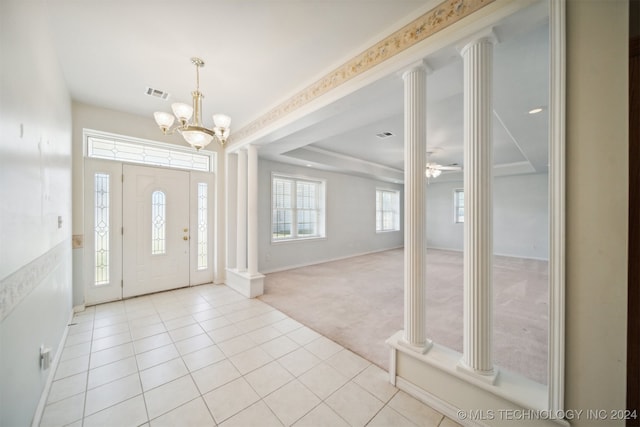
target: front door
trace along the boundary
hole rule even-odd
[[[188,286],[190,263],[189,197],[190,177],[189,172],[133,165],[123,165],[123,285],[122,294],[124,298]]]

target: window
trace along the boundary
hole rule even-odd
[[[272,176],[272,241],[282,241],[325,237],[324,225],[325,221],[324,200],[324,194],[325,182],[321,181],[276,175]]]
[[[197,222],[198,220],[197,240],[197,270],[206,270],[208,266],[207,259],[208,261],[208,241],[207,236],[208,232],[207,213],[207,190],[208,188],[207,183],[198,183],[197,189],[198,193],[198,215]]]
[[[464,223],[464,189],[454,189],[454,223]]]
[[[395,231],[400,231],[400,191],[376,189],[376,232]]]
[[[125,162],[209,172],[215,170],[214,158],[215,154],[210,152],[196,151],[188,148],[130,137],[84,129],[84,133],[86,141],[86,157],[104,159]]]
[[[109,218],[109,201],[110,197],[109,184],[109,174],[103,173],[96,173],[94,177],[95,183],[95,194],[94,209],[95,219],[94,223],[95,243],[95,268],[94,285],[104,285],[109,284],[109,271],[110,263],[109,256],[110,252],[109,247],[109,237],[110,239],[109,227],[110,223]]]
[[[165,193],[161,191],[154,191],[152,194],[152,216],[151,221],[152,231],[151,235],[152,245],[152,254],[155,255],[166,254],[165,237],[166,214],[165,216],[166,198]]]

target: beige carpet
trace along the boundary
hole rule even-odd
[[[389,350],[383,342],[403,327],[403,249],[398,249],[269,274],[265,278],[265,294],[259,298],[295,319],[386,369],[388,365]],[[541,383],[546,383],[547,336],[548,262],[504,257],[494,257],[494,349],[496,365],[522,374]],[[462,253],[429,249],[427,257],[427,335],[433,341],[462,352],[462,294],[463,282]]]

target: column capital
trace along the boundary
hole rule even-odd
[[[239,147],[235,147],[233,150],[227,151],[227,154],[237,154],[241,152],[247,153],[250,149],[254,149],[254,150],[258,151],[260,147],[259,145],[248,143],[250,144],[246,144]]]
[[[459,41],[456,45],[456,49],[460,55],[464,55],[465,51],[470,47],[474,45],[486,42],[493,44],[499,43],[499,39],[493,27],[489,27],[482,30],[474,34]]]
[[[420,70],[424,71],[427,75],[433,73],[433,68],[429,66],[428,62],[424,58],[422,60],[415,62],[400,70],[398,73],[404,80],[407,74]]]

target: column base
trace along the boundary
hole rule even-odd
[[[421,354],[425,354],[432,348],[433,344],[432,340],[427,339],[425,343],[421,345],[416,345],[411,343],[407,341],[403,337],[397,341],[397,344],[405,348],[417,353]]]
[[[472,377],[472,378],[480,381],[487,384],[494,385],[496,382],[499,373],[498,369],[494,367],[491,371],[480,371],[468,366],[463,360],[460,360],[456,366],[456,370],[459,372]]]
[[[251,275],[246,271],[239,271],[236,269],[227,269],[226,285],[248,298],[254,298],[264,294],[264,278],[265,276],[259,273]]]

